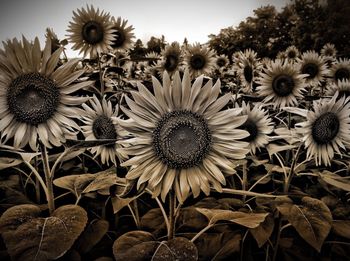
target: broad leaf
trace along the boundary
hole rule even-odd
[[[102,238],[107,232],[109,227],[109,225],[108,221],[100,219],[96,220],[93,220],[86,228],[82,234],[79,238],[76,243],[75,248],[79,253],[83,254],[89,252]]]
[[[122,260],[121,261],[127,260],[128,261],[146,261],[151,260],[153,255],[157,248],[158,244],[152,234],[148,232],[142,231],[132,231],[126,233],[121,236],[114,242],[113,247],[113,253],[116,261]]]
[[[319,177],[325,182],[333,186],[346,191],[350,191],[350,181],[349,177],[342,177],[336,174],[329,171],[324,171],[321,173],[319,173]]]
[[[209,220],[209,224],[213,225],[214,224],[219,221],[227,221],[235,223],[243,226],[249,228],[255,228],[259,226],[265,219],[268,215],[268,213],[247,213],[238,211],[224,210],[216,209],[212,209],[196,208],[200,213],[206,216]]]
[[[0,219],[0,232],[4,240],[9,253],[13,260],[25,261],[28,260],[43,260],[57,259],[68,251],[84,229],[87,221],[87,215],[84,209],[75,205],[65,205],[55,210],[50,217],[40,217],[40,208],[34,205],[18,205],[7,210]]]
[[[250,232],[256,241],[258,245],[259,249],[260,248],[267,242],[271,235],[273,231],[274,227],[274,219],[271,214],[266,217],[266,218],[258,227],[250,229]]]
[[[300,236],[314,248],[320,252],[322,246],[324,241],[328,235],[332,226],[332,215],[328,207],[320,200],[314,198],[308,197],[302,197],[302,205],[296,205],[288,203],[283,204],[277,207],[280,212],[284,215],[296,230]]]
[[[180,237],[178,237],[173,239],[166,242],[161,242],[157,249],[156,250],[152,258],[153,261],[165,261],[163,260],[172,261],[183,260],[190,261],[194,261],[198,260],[198,252],[196,246],[190,241],[186,238]]]
[[[134,200],[138,197],[128,198],[122,198],[115,196],[117,197],[112,197],[111,200],[113,208],[113,213],[116,214],[122,209],[127,206]]]
[[[350,239],[350,220],[334,220],[333,223],[333,229],[336,234],[345,238]]]

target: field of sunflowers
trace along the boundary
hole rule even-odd
[[[336,46],[329,41],[319,50],[300,50],[296,45],[290,45],[274,57],[262,57],[253,49],[236,50],[231,56],[220,54],[208,44],[192,43],[165,43],[159,50],[136,56],[130,54],[135,48],[134,29],[126,19],[114,17],[105,11],[89,5],[74,11],[67,29],[68,39],[59,40],[52,29],[47,28],[45,45],[37,39],[17,38],[3,42],[0,54],[0,260],[87,260],[102,261],[125,260],[131,261],[162,260],[349,260],[350,252],[350,61],[348,56],[338,54]],[[68,58],[65,51],[68,43],[84,57]]]

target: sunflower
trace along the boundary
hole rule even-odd
[[[247,120],[240,128],[248,131],[250,135],[243,140],[249,142],[249,147],[252,154],[256,154],[256,149],[259,149],[263,147],[268,144],[270,139],[268,135],[272,133],[273,129],[274,129],[272,120],[268,116],[268,112],[262,108],[262,105],[260,104],[255,105],[251,110],[250,104],[246,104],[243,100],[242,107],[242,111],[240,115],[246,115],[248,116]]]
[[[124,130],[117,124],[116,118],[118,114],[118,107],[113,111],[112,105],[110,101],[106,101],[104,96],[101,103],[95,95],[89,100],[90,106],[85,103],[82,105],[85,111],[84,116],[82,116],[81,120],[85,125],[81,127],[83,133],[85,137],[85,140],[108,139],[116,139],[120,136],[125,136],[126,134]],[[110,162],[117,166],[116,155],[121,163],[126,157],[125,155],[116,152],[116,148],[120,148],[120,144],[109,144],[95,147],[90,149],[91,153],[95,155],[95,157],[100,156],[102,163],[109,165],[109,161]]]
[[[296,46],[292,45],[288,47],[285,51],[285,55],[286,59],[288,59],[290,61],[294,61],[299,57],[300,53],[298,49],[297,50]]]
[[[250,49],[248,49],[243,52],[240,52],[240,54],[235,63],[234,68],[237,72],[238,76],[240,77],[240,81],[242,86],[242,91],[245,93],[251,93],[253,90],[253,84],[255,80],[255,78],[262,67],[262,65],[259,61],[257,57],[257,53]]]
[[[341,58],[335,62],[330,69],[330,74],[329,72],[331,82],[336,83],[340,80],[350,80],[350,60],[346,58],[343,59]]]
[[[350,81],[348,80],[340,80],[336,83],[334,83],[328,84],[325,94],[327,96],[331,96],[335,95],[336,92],[339,92],[339,97],[343,96],[344,94],[347,98],[348,97],[350,96]]]
[[[165,71],[171,76],[178,70],[182,64],[183,58],[182,51],[178,42],[173,42],[173,43],[166,45],[164,49],[162,50],[161,55],[162,59],[158,61],[156,66],[158,70],[160,76],[163,76],[164,71]]]
[[[128,20],[122,20],[119,16],[116,21],[114,17],[112,17],[113,29],[116,31],[112,34],[115,36],[115,40],[113,40],[112,44],[112,48],[116,50],[128,50],[131,46],[133,42],[134,34],[131,32],[135,29],[131,25],[127,27],[127,24]]]
[[[323,58],[324,57],[319,56],[315,51],[307,51],[302,54],[301,56],[302,57],[297,59],[298,66],[300,67],[300,73],[309,75],[305,78],[305,83],[309,86],[316,87],[320,85],[328,74],[329,74],[329,69],[328,71],[327,66]]]
[[[334,44],[328,43],[326,44],[322,47],[322,48],[320,52],[322,56],[327,57],[337,58],[336,57],[337,51]]]
[[[140,66],[144,72],[149,67],[154,67],[156,66],[158,61],[161,59],[161,55],[153,51],[151,51],[145,55],[146,60],[142,62],[140,62]]]
[[[66,31],[70,32],[69,39],[73,44],[72,49],[81,51],[79,53],[83,52],[85,58],[89,54],[91,58],[95,58],[99,53],[108,52],[111,48],[112,43],[115,39],[113,25],[110,21],[110,14],[103,11],[95,10],[93,6],[89,7],[87,4],[87,9],[77,9],[77,13],[73,11],[73,22],[70,22],[69,29]]]
[[[181,83],[179,72],[175,73],[173,83],[166,71],[163,76],[163,87],[157,79],[153,78],[154,96],[143,84],[138,84],[138,92],[132,92],[133,99],[125,98],[130,110],[122,106],[122,111],[131,119],[118,121],[121,126],[135,137],[121,141],[130,147],[119,150],[131,157],[122,166],[131,166],[126,178],[130,180],[137,180],[137,189],[143,182],[147,184],[154,197],[160,194],[163,201],[170,190],[174,191],[179,201],[184,202],[191,190],[195,198],[202,191],[209,196],[211,186],[218,191],[222,189],[221,185],[225,185],[225,175],[235,174],[234,165],[229,159],[243,159],[248,151],[247,143],[239,140],[248,136],[248,131],[236,129],[246,121],[247,116],[239,116],[241,109],[237,108],[222,110],[231,98],[231,93],[218,98],[220,87],[220,80],[213,87],[210,79],[202,88],[203,76],[196,79],[192,86],[189,71],[186,69]]]
[[[313,102],[313,111],[309,111],[301,109],[296,111],[291,108],[291,112],[297,113],[307,119],[305,122],[297,123],[296,126],[298,130],[303,136],[303,140],[304,144],[307,149],[307,157],[310,161],[313,157],[317,166],[322,164],[331,165],[330,161],[334,156],[334,151],[341,155],[340,148],[344,150],[350,145],[350,116],[349,118],[350,110],[350,97],[346,98],[343,96],[338,100],[338,92],[330,99],[326,98]]]
[[[220,70],[224,69],[228,66],[229,62],[229,60],[227,56],[223,54],[221,55],[216,57],[216,62],[215,60],[216,68]]]
[[[74,83],[84,72],[83,70],[74,70],[79,61],[78,59],[71,60],[61,66],[57,66],[63,49],[60,47],[51,55],[51,39],[47,38],[46,44],[42,53],[38,38],[35,38],[34,43],[30,43],[24,36],[22,42],[15,38],[11,41],[4,42],[4,50],[0,50],[0,125],[1,139],[6,142],[13,137],[14,147],[21,148],[29,144],[32,150],[37,150],[37,136],[46,147],[51,148],[51,145],[58,146],[65,142],[66,137],[73,138],[80,128],[71,118],[80,114],[80,109],[73,106],[82,104],[87,98],[74,97],[69,95],[75,91],[93,84],[89,81]]]
[[[195,43],[197,44],[189,45],[185,56],[186,66],[189,70],[191,77],[194,78],[202,74],[209,75],[211,73],[215,66],[215,52],[209,48],[205,46],[201,46],[199,43]]]
[[[303,97],[302,92],[305,90],[304,85],[304,79],[307,75],[300,74],[298,68],[293,65],[287,61],[276,60],[267,65],[266,69],[261,72],[256,82],[261,85],[257,87],[258,95],[264,97],[264,102],[272,101],[275,109],[287,106],[294,105],[298,104],[297,99]]]

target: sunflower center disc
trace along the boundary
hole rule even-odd
[[[111,119],[104,115],[99,115],[95,120],[92,127],[93,133],[97,140],[98,139],[115,139],[117,138],[117,134],[115,128],[115,127]]]
[[[302,73],[304,74],[308,74],[307,79],[311,79],[315,78],[315,75],[316,77],[319,71],[319,69],[317,65],[313,63],[307,63],[309,64],[305,64],[302,68]]]
[[[171,72],[171,71],[175,70],[178,64],[178,57],[175,55],[169,54],[171,55],[167,55],[166,58],[165,62],[164,67],[166,70]]]
[[[187,111],[173,111],[164,115],[158,123],[156,128],[153,132],[153,144],[156,155],[166,164],[171,168],[179,169],[182,168],[190,168],[202,162],[202,161],[209,151],[210,147],[211,139],[210,131],[206,122],[202,117],[195,113]]]
[[[335,73],[335,78],[337,82],[339,80],[350,79],[350,71],[348,69],[344,68],[342,68],[338,69]]]
[[[117,48],[123,46],[124,43],[126,39],[124,34],[122,32],[118,31],[116,32],[114,32],[113,35],[115,36],[115,40],[113,42],[112,46],[113,48]]]
[[[219,58],[220,59],[217,59],[216,63],[219,67],[223,67],[227,64],[226,63],[225,59],[223,59]]]
[[[338,118],[336,114],[332,112],[326,112],[319,117],[317,118],[312,127],[312,136],[316,143],[321,144],[326,144],[332,141],[337,135],[339,131],[340,123]]]
[[[104,36],[104,31],[102,26],[98,23],[94,21],[87,21],[89,22],[85,23],[82,29],[82,36],[85,41],[89,44],[96,44],[102,41]]]
[[[251,66],[248,65],[244,67],[244,76],[246,80],[246,81],[250,83],[252,81],[253,77],[253,70]]]
[[[250,135],[244,139],[244,141],[251,142],[251,141],[255,140],[258,135],[258,129],[256,123],[249,119],[239,128],[248,131]]]
[[[29,73],[19,76],[13,80],[8,88],[7,96],[7,100],[10,112],[13,114],[17,121],[23,122],[28,124],[35,125],[45,122],[54,114],[60,100],[60,94],[57,85],[50,79],[43,76],[38,73]]]
[[[196,70],[200,70],[205,66],[206,62],[205,58],[202,55],[196,54],[192,56],[190,60],[191,67]]]
[[[272,87],[274,91],[277,95],[281,97],[285,97],[291,94],[293,90],[294,86],[294,82],[293,78],[288,75],[277,75],[279,76],[275,77],[272,83]]]
[[[296,55],[295,51],[289,51],[287,55],[289,59],[293,59],[297,56]]]

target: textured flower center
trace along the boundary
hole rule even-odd
[[[294,51],[289,51],[287,55],[288,58],[290,59],[294,59],[296,56],[296,52]]]
[[[312,127],[312,136],[316,143],[321,144],[326,144],[332,141],[337,135],[339,131],[340,125],[339,119],[338,118],[336,114],[332,112],[326,112],[317,118]]]
[[[218,58],[216,62],[217,66],[222,67],[224,67],[226,64],[226,60],[222,58]]]
[[[98,139],[116,139],[117,137],[117,135],[114,124],[110,118],[104,115],[99,115],[95,120],[92,127],[93,133],[97,140]]]
[[[50,79],[38,73],[30,73],[19,76],[13,80],[8,88],[7,95],[7,100],[10,112],[13,114],[16,120],[22,122],[33,125],[37,125],[47,121],[55,112],[60,100],[60,93],[56,84]]]
[[[95,21],[87,21],[89,22],[85,23],[82,29],[82,36],[85,41],[89,44],[96,44],[102,41],[104,37],[104,33],[103,26],[99,23]]]
[[[210,131],[206,122],[200,115],[189,111],[173,111],[164,115],[158,123],[156,128],[153,132],[153,144],[156,155],[166,164],[171,168],[179,169],[182,168],[189,168],[201,163],[209,151],[211,142],[211,136]]]
[[[307,79],[312,79],[316,77],[319,71],[319,69],[317,65],[313,63],[309,63],[305,64],[302,68],[302,73],[304,74],[308,74]]]
[[[202,70],[206,63],[206,60],[204,56],[200,54],[196,54],[192,56],[190,60],[190,64],[193,69],[198,70]]]
[[[244,137],[244,141],[250,142],[255,140],[258,135],[258,128],[255,122],[249,119],[239,128],[245,130],[249,132],[249,136],[245,138]]]
[[[337,82],[339,80],[350,79],[350,71],[346,68],[339,68],[335,73],[335,78]]]
[[[285,97],[291,94],[295,85],[294,82],[293,78],[291,76],[282,74],[275,77],[272,83],[272,87],[274,91],[277,95],[281,97]]]
[[[115,40],[113,41],[112,46],[114,48],[118,48],[122,46],[123,46],[124,42],[125,42],[126,38],[123,32],[119,31],[115,31],[117,32],[113,32],[114,37],[115,35]]]
[[[166,57],[164,67],[166,70],[170,72],[175,70],[177,68],[178,62],[178,56],[173,54],[170,54],[166,55]]]
[[[246,81],[250,83],[252,81],[253,77],[253,70],[251,66],[249,65],[248,65],[244,67],[244,76],[246,80]]]

